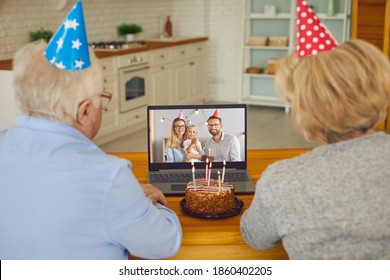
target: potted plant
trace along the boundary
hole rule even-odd
[[[31,31],[29,34],[30,39],[31,43],[33,41],[41,40],[41,39],[47,42],[49,42],[49,41],[53,35],[53,33],[52,31],[41,28],[39,30],[35,31]]]
[[[134,35],[143,31],[142,26],[141,26],[137,24],[131,24],[123,23],[117,26],[117,33],[119,36],[123,36],[126,37],[127,41],[133,41],[134,39]]]

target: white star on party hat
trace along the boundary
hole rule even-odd
[[[309,6],[305,0],[297,0],[297,13],[296,36],[296,53],[298,57],[302,58],[308,56],[317,54],[317,53],[333,49],[338,45],[338,43],[316,15]]]
[[[52,65],[60,69],[73,70],[80,70],[90,67],[90,61],[88,45],[83,13],[82,1],[79,0],[73,7],[64,21],[48,44],[45,52],[45,56]]]

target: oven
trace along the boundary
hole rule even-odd
[[[119,62],[119,98],[120,112],[123,113],[139,107],[148,105],[149,101],[148,91],[150,92],[149,86],[150,80],[149,60],[146,53],[136,53],[123,56],[120,57]]]

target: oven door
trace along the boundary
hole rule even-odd
[[[149,102],[149,98],[147,92],[149,89],[149,76],[150,74],[149,69],[150,67],[146,64],[142,64],[144,65],[131,66],[119,70],[119,88],[120,110],[121,113],[143,106],[146,106]]]

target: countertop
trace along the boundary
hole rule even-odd
[[[209,37],[190,37],[186,38],[176,38],[163,40],[145,39],[145,47],[138,48],[132,49],[121,50],[105,51],[95,51],[95,53],[98,58],[102,58],[133,53],[148,51],[162,48],[171,47],[198,42],[207,41]],[[8,59],[6,60],[0,60],[0,70],[12,70],[12,59]]]

